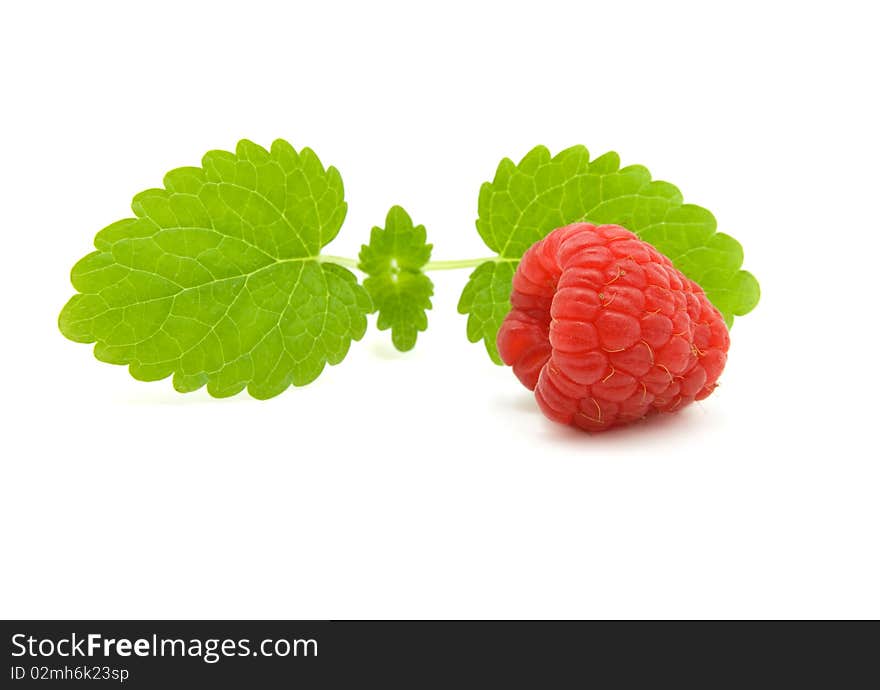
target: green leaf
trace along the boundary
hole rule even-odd
[[[537,146],[517,164],[506,158],[499,163],[494,180],[481,185],[477,229],[485,244],[499,256],[474,270],[459,301],[459,312],[468,315],[468,337],[473,343],[483,339],[492,360],[499,362],[494,344],[499,326],[509,309],[511,282],[515,266],[527,249],[554,229],[578,221],[625,226],[668,256],[684,274],[699,283],[730,326],[735,316],[747,314],[757,303],[760,295],[757,280],[742,268],[743,254],[741,246],[730,236],[716,232],[716,220],[708,210],[684,202],[680,191],[669,183],[652,180],[648,169],[635,165],[621,168],[618,155],[611,151],[591,161],[586,147],[576,145],[552,157],[547,147]]]
[[[77,342],[96,343],[94,354],[100,361],[128,365],[133,378],[156,381],[172,374],[174,387],[183,393],[205,386],[213,397],[231,396],[246,388],[256,398],[270,398],[292,385],[306,385],[321,373],[325,365],[341,363],[352,341],[362,338],[371,306],[369,295],[346,268],[322,260],[320,250],[337,235],[346,213],[341,176],[333,166],[326,169],[308,147],[297,153],[286,141],[275,140],[270,151],[243,139],[234,152],[212,151],[203,156],[202,166],[174,169],[165,176],[163,189],[151,189],[136,195],[131,206],[135,216],[112,224],[96,234],[95,251],[78,262],[72,270],[72,283],[78,292],[62,310],[58,325],[65,336]]]
[[[430,298],[433,294],[433,282],[421,271],[431,256],[432,245],[426,243],[426,232],[423,225],[414,226],[410,217],[401,206],[394,206],[388,212],[384,228],[374,227],[371,232],[369,245],[362,245],[359,257],[359,268],[368,275],[363,283],[379,312],[377,325],[380,330],[391,329],[393,345],[401,352],[414,348],[419,331],[425,331],[427,327],[426,311],[432,307]]]
[[[462,293],[458,307],[460,313],[469,314],[467,325],[467,336],[472,343],[484,340],[486,349],[491,359],[497,364],[501,365],[502,361],[497,349],[495,336],[510,307],[509,302],[512,280],[517,262],[509,261],[488,261],[483,263],[474,270]]]

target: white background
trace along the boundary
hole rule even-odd
[[[878,163],[877,43],[868,3],[591,3],[162,3],[8,2],[0,15],[2,87],[2,360],[6,407],[2,427],[0,615],[8,617],[880,617],[878,537],[877,362]],[[373,330],[315,384],[265,402],[178,395],[167,381],[143,385],[59,335],[56,315],[71,293],[68,272],[102,226],[127,215],[132,194],[161,183],[163,173],[246,137],[268,146],[276,136],[313,149],[342,172],[351,211],[329,253],[352,256],[394,202],[427,226],[437,260],[487,255],[474,228],[478,190],[504,155],[518,158],[538,142],[557,150],[582,142],[596,155],[611,149],[681,187],[687,201],[707,206],[746,249],[746,265],[762,282],[763,302],[733,327],[730,360],[716,395],[678,415],[605,435],[583,435],[545,420],[515,378],[465,339],[465,319],[454,310],[467,271],[436,274],[435,308],[414,352],[398,355],[384,333]]]

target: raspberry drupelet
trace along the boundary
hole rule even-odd
[[[631,422],[657,412],[674,412],[711,394],[724,367],[730,342],[728,330],[720,312],[710,303],[701,287],[680,273],[668,258],[621,226],[577,223],[554,230],[525,253],[513,277],[512,308],[498,332],[497,343],[500,356],[527,388],[534,391],[539,406],[549,419],[596,432]]]

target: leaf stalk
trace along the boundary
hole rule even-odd
[[[445,260],[437,261],[430,261],[421,268],[422,272],[434,271],[464,269],[465,268],[473,268],[487,262],[518,262],[518,259],[495,256],[470,259]],[[335,263],[348,268],[360,269],[358,260],[350,258],[330,255],[321,255],[319,260],[323,262],[328,262]]]

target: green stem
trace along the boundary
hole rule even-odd
[[[345,267],[357,269],[359,263],[357,259],[328,255],[320,255],[319,261],[326,262],[335,263]]]
[[[422,272],[445,270],[450,270],[475,267],[487,262],[517,262],[519,259],[506,258],[495,256],[482,258],[454,260],[434,261],[429,262],[422,267]],[[329,255],[321,255],[318,261],[335,263],[350,268],[359,269],[359,264],[358,260],[344,257]]]
[[[486,262],[504,260],[499,257],[487,257],[485,258],[439,261],[432,261],[427,263],[422,269],[423,271],[446,270],[451,270],[463,268],[472,268]]]

